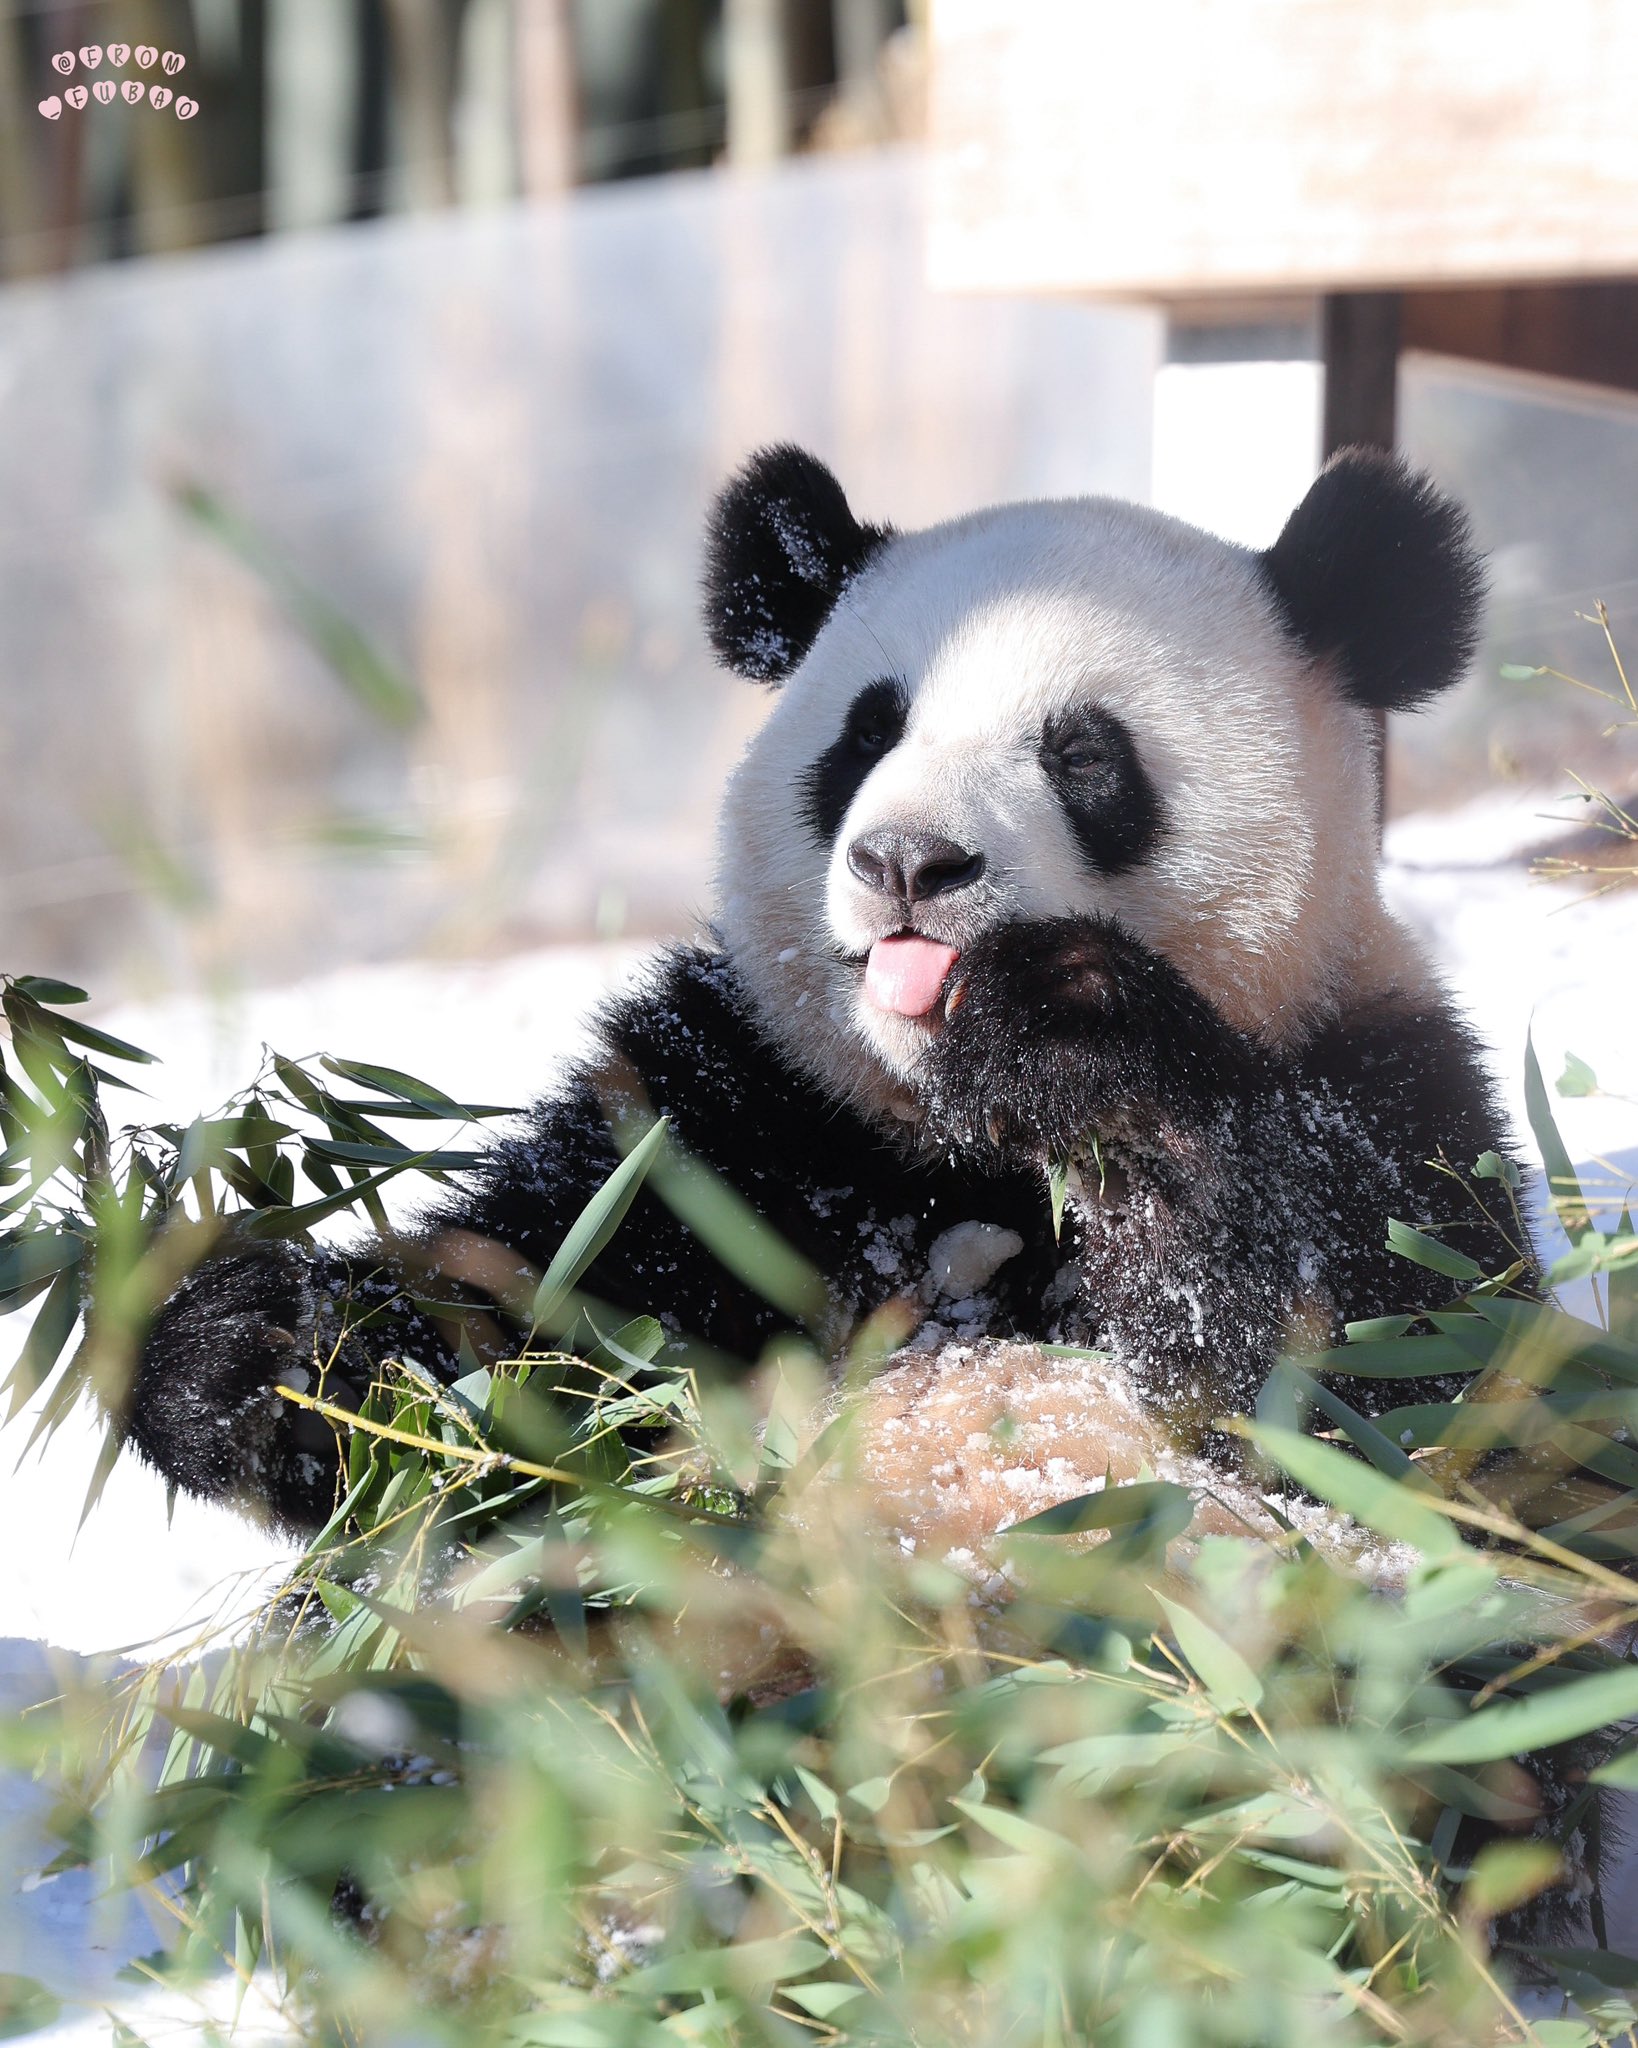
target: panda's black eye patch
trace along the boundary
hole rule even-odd
[[[1040,746],[1041,765],[1088,865],[1102,875],[1119,874],[1142,864],[1161,832],[1162,820],[1158,798],[1124,723],[1105,708],[1088,705],[1052,714],[1044,725]]]
[[[909,708],[909,690],[900,678],[886,677],[875,680],[858,693],[849,708],[840,735],[808,769],[802,779],[801,813],[822,842],[834,839],[858,790],[875,765],[896,747],[903,735]]]

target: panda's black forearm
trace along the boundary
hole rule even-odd
[[[1129,1104],[1104,1124],[1114,1135],[1080,1163],[1075,1212],[1082,1271],[1080,1341],[1109,1343],[1132,1362],[1149,1401],[1175,1417],[1250,1410],[1277,1358],[1340,1343],[1347,1322],[1435,1305],[1449,1286],[1389,1249],[1390,1219],[1430,1226],[1492,1273],[1529,1256],[1528,1244],[1505,1198],[1482,1205],[1466,1171],[1496,1140],[1498,1116],[1471,1045],[1443,1007],[1424,1001],[1420,1011],[1389,1003],[1380,1014],[1321,1032],[1297,1053],[1233,1066]],[[1351,1383],[1348,1398],[1363,1409],[1452,1396],[1454,1383]]]
[[[822,1097],[761,1044],[721,958],[681,948],[664,957],[646,984],[607,1008],[595,1052],[488,1150],[480,1166],[402,1233],[309,1252],[295,1245],[241,1241],[210,1259],[167,1302],[150,1333],[124,1420],[133,1443],[173,1484],[210,1497],[238,1497],[280,1523],[305,1528],[329,1514],[338,1460],[328,1427],[277,1395],[278,1384],[318,1386],[341,1407],[355,1406],[384,1360],[404,1357],[447,1382],[467,1355],[485,1363],[515,1355],[527,1339],[533,1290],[573,1224],[619,1163],[623,1145],[655,1115],[668,1115],[677,1147],[723,1180],[826,1283],[837,1334],[922,1276],[927,1245],[946,1227],[976,1218],[1011,1227],[1043,1207],[1031,1184],[914,1163]],[[623,1316],[656,1315],[676,1344],[702,1344],[716,1360],[748,1366],[793,1318],[699,1240],[650,1185],[580,1280],[585,1295]]]
[[[1188,1436],[1215,1414],[1249,1410],[1279,1355],[1334,1345],[1346,1322],[1417,1306],[1429,1277],[1388,1250],[1390,1219],[1433,1225],[1492,1272],[1520,1254],[1511,1216],[1480,1208],[1463,1173],[1495,1140],[1500,1125],[1473,1046],[1436,998],[1394,999],[1312,1035],[1289,1053],[1253,1044],[1227,1025],[1175,970],[1104,921],[1017,923],[974,947],[927,1066],[934,1109],[952,1143],[991,1147],[1002,1160],[1069,1169],[1070,1262],[1075,1281],[1049,1334],[1112,1349],[1131,1365],[1144,1396]],[[1430,1385],[1391,1397],[1437,1399],[1449,1389]]]

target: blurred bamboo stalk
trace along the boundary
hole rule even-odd
[[[0,241],[6,246],[5,272],[13,276],[30,266],[28,258],[36,225],[29,127],[24,118],[0,124]],[[8,14],[0,17],[0,103],[23,110],[45,95],[30,91],[33,81],[25,76],[20,23]]]
[[[881,67],[881,53],[895,25],[896,13],[891,0],[831,0],[837,83],[854,117],[872,136],[884,136],[889,130],[889,111]]]
[[[576,182],[578,174],[578,112],[572,0],[514,0],[516,107],[521,183],[525,197],[538,198],[561,194]]]
[[[45,235],[42,261],[36,267],[66,270],[77,261],[83,228],[81,199],[83,190],[86,123],[61,119],[51,127],[46,157]],[[50,17],[57,47],[78,47],[89,40],[89,12],[82,0]]]
[[[727,102],[727,155],[730,162],[741,167],[763,166],[789,154],[793,138],[790,99],[791,64],[786,0],[725,0],[723,15]]]
[[[465,0],[387,0],[393,74],[397,89],[401,142],[400,169],[404,202],[413,209],[452,206],[456,197],[452,116],[460,22]]]
[[[267,222],[271,230],[307,228],[345,219],[352,195],[352,158],[359,87],[359,34],[354,10],[333,0],[269,0],[267,146],[268,172]]]
[[[513,0],[468,0],[457,51],[457,78],[452,120],[457,198],[462,205],[493,205],[512,199],[520,189],[520,112]]]
[[[898,0],[644,0],[612,22],[602,0],[58,0],[43,41],[59,48],[120,36],[188,50],[206,117],[193,129],[146,121],[106,135],[79,121],[8,123],[0,131],[0,250],[12,275],[118,254],[171,250],[232,235],[315,226],[392,209],[558,195],[588,175],[622,175],[712,160],[720,134],[718,96],[726,96],[726,156],[737,165],[765,164],[787,155],[836,81],[832,146],[879,140],[894,124],[880,55],[902,13]],[[30,77],[43,39],[0,0],[0,94],[27,111],[46,89]],[[588,47],[624,67],[586,84]],[[724,80],[718,87],[712,51],[720,30]],[[925,16],[925,0],[906,0],[912,23]]]
[[[178,122],[142,119],[131,122],[131,204],[136,243],[146,253],[161,253],[191,246],[206,238],[202,202],[207,195],[197,135]],[[130,41],[163,48],[196,48],[185,12],[170,0],[130,0],[120,14],[121,29]]]

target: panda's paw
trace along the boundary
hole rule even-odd
[[[1068,918],[1004,923],[977,940],[962,957],[946,1004],[949,1023],[968,1031],[1029,1027],[1052,1036],[1081,1035],[1090,1027],[1107,1023],[1120,1008],[1123,957],[1134,944],[1112,925],[1090,919]]]
[[[307,1526],[327,1515],[337,1467],[334,1432],[324,1419],[284,1399],[279,1387],[316,1391],[317,1312],[311,1257],[296,1245],[276,1240],[241,1240],[198,1265],[164,1304],[149,1331],[120,1418],[131,1444],[172,1484],[204,1498],[232,1499],[284,1525]],[[352,1406],[351,1390],[326,1382],[325,1393]]]
[[[1096,1129],[1100,1112],[1123,1084],[1125,1002],[1121,955],[1133,943],[1108,926],[1085,918],[1009,923],[985,935],[964,954],[948,997],[944,1027],[928,1049],[924,1073],[934,1130],[961,1147],[992,1145],[1007,1153],[1035,1157],[1062,1152]]]
[[[1087,918],[1011,922],[988,933],[964,954],[947,999],[945,1025],[928,1050],[923,1074],[934,1130],[962,1147],[988,1142],[1009,1155],[1057,1159],[1075,1155],[1090,1137],[1148,1140],[1157,1128],[1185,1134],[1246,1081],[1252,1065],[1244,1043],[1164,959],[1111,921]]]

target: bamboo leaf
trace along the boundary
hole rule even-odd
[[[1374,1467],[1392,1477],[1425,1490],[1431,1490],[1431,1482],[1417,1468],[1402,1448],[1380,1429],[1294,1362],[1287,1359],[1285,1363],[1288,1372],[1305,1397],[1343,1431]]]
[[[1519,1756],[1610,1726],[1638,1712],[1638,1666],[1629,1666],[1548,1686],[1522,1699],[1497,1699],[1478,1710],[1426,1732],[1409,1744],[1408,1761],[1472,1764]]]
[[[118,1460],[124,1441],[123,1431],[117,1423],[111,1423],[105,1433],[80,1512],[77,1528],[82,1528],[101,1497]]]
[[[1596,1076],[1588,1064],[1572,1053],[1566,1053],[1563,1071],[1555,1085],[1559,1097],[1572,1098],[1592,1096],[1600,1092]]]
[[[314,1138],[306,1141],[304,1151],[307,1157],[323,1159],[338,1164],[372,1167],[385,1164],[400,1168],[428,1171],[469,1169],[483,1159],[483,1153],[475,1149],[447,1150],[418,1150],[396,1143],[370,1144]]]
[[[1425,1268],[1461,1282],[1471,1282],[1485,1278],[1483,1267],[1466,1255],[1415,1227],[1398,1220],[1390,1220],[1387,1227],[1387,1248]]]
[[[1185,1533],[1194,1516],[1194,1502],[1186,1488],[1169,1481],[1142,1481],[1108,1487],[1054,1505],[1010,1526],[1006,1534],[1048,1537],[1097,1530],[1134,1530],[1142,1527],[1160,1543]]]
[[[79,1318],[81,1278],[77,1262],[61,1270],[53,1280],[18,1355],[16,1363],[0,1389],[0,1396],[10,1396],[6,1420],[13,1420],[49,1377]]]
[[[108,1057],[141,1064],[156,1064],[158,1056],[132,1044],[71,1018],[55,1018],[56,1027],[65,1039]]]
[[[1214,1706],[1224,1713],[1253,1709],[1260,1704],[1264,1693],[1261,1681],[1242,1655],[1195,1612],[1161,1594],[1155,1595],[1167,1615],[1177,1644],[1204,1686]]]
[[[0,1242],[0,1297],[16,1292],[49,1276],[77,1266],[84,1250],[84,1239],[75,1233],[54,1229],[44,1229],[9,1236]]]
[[[1302,1365],[1311,1373],[1341,1374],[1360,1379],[1415,1378],[1477,1372],[1487,1360],[1449,1333],[1407,1336],[1397,1334],[1350,1344],[1303,1358]],[[1481,1329],[1475,1334],[1480,1345],[1489,1337],[1488,1352],[1498,1350],[1501,1339]]]
[[[62,2002],[59,1996],[36,1979],[12,1973],[0,1972],[0,2040],[8,2040],[39,2032],[52,2025],[62,2014]]]
[[[1534,1046],[1533,1033],[1527,1034],[1525,1061],[1525,1098],[1528,1117],[1541,1154],[1556,1212],[1572,1243],[1577,1243],[1590,1226],[1590,1218],[1575,1170],[1558,1131]]]
[[[530,1336],[554,1325],[573,1288],[614,1235],[666,1143],[669,1119],[659,1118],[617,1166],[568,1231],[535,1291],[530,1318]]]
[[[427,1114],[458,1122],[470,1121],[475,1112],[439,1090],[406,1073],[388,1067],[326,1056],[320,1062],[328,1071],[374,1088]]]
[[[353,699],[390,729],[407,732],[425,717],[425,706],[412,680],[390,664],[338,606],[298,575],[251,523],[195,481],[179,484],[175,497],[184,511],[267,584],[291,620]]]
[[[402,1168],[392,1166],[375,1175],[355,1181],[336,1193],[294,1208],[256,1212],[249,1220],[235,1218],[235,1227],[254,1237],[282,1237],[299,1235],[337,1211],[367,1201],[368,1197],[399,1174]]]
[[[1624,1258],[1610,1267],[1607,1276],[1608,1313],[1611,1337],[1634,1347],[1634,1355],[1638,1358],[1638,1263],[1631,1258]],[[1622,1216],[1609,1241],[1616,1246],[1631,1242],[1637,1234],[1630,1209],[1623,1207]]]
[[[1410,1488],[1326,1443],[1270,1424],[1255,1424],[1247,1431],[1260,1449],[1310,1493],[1332,1504],[1391,1540],[1404,1542],[1432,1559],[1449,1559],[1462,1549],[1454,1528]]]
[[[654,1996],[737,1987],[749,1991],[775,1985],[813,1971],[832,1960],[825,1945],[804,1936],[774,1936],[676,1955],[629,1972],[620,1979],[622,1992]]]
[[[1073,1854],[1072,1844],[1063,1836],[1005,1807],[996,1807],[963,1798],[952,1798],[949,1803],[957,1811],[1008,1847],[1030,1856],[1044,1856],[1050,1863],[1058,1863]]]
[[[703,1245],[729,1271],[768,1302],[809,1327],[823,1320],[829,1301],[824,1279],[809,1262],[785,1242],[734,1187],[701,1160],[684,1157],[671,1147],[656,1163],[653,1181],[656,1192]]]
[[[76,1004],[89,1001],[88,993],[73,985],[47,977],[23,975],[12,978],[11,985],[37,1003],[48,1005]]]

